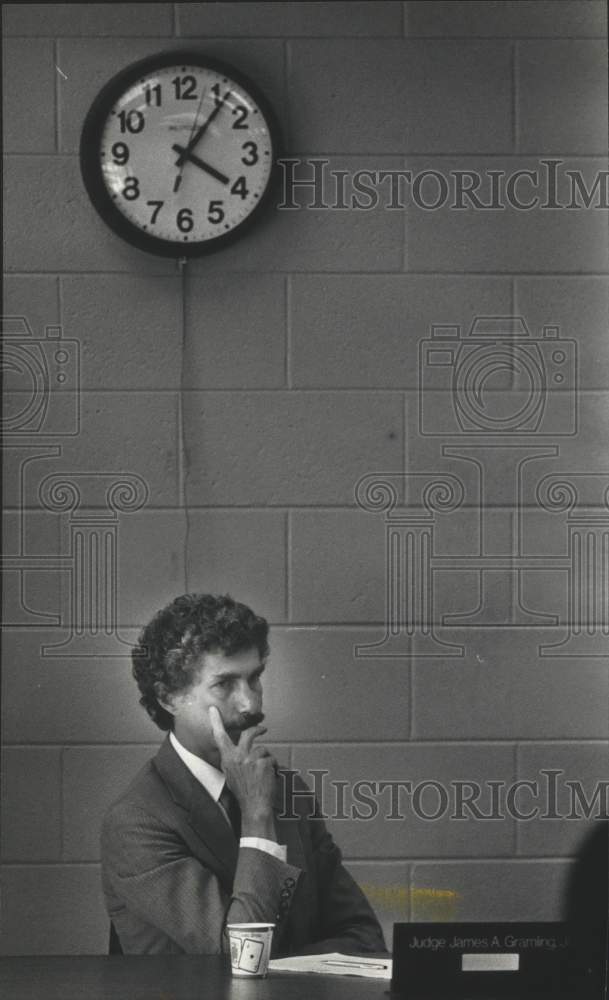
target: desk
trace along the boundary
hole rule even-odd
[[[227,956],[126,956],[8,957],[0,958],[0,996],[5,1000],[312,1000],[360,1000],[385,1000],[390,982],[352,977],[270,973],[267,979],[232,979],[230,973],[230,962]]]

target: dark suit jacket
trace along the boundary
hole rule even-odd
[[[272,956],[321,951],[385,951],[381,929],[364,895],[342,865],[340,851],[325,828],[312,794],[293,796],[286,810],[279,777],[273,804],[278,842],[287,845],[286,864],[261,850],[239,846],[217,804],[184,765],[167,739],[155,757],[145,765],[128,789],[108,810],[102,826],[102,881],[108,911],[126,954],[179,953],[214,954],[229,950],[224,928],[226,922],[276,922]]]
[[[596,988],[596,996],[601,996],[601,984],[608,987],[609,943],[609,822],[596,820],[579,850],[577,859],[571,870],[567,887],[566,916],[577,963],[581,966],[592,988]]]

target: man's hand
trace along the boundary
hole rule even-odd
[[[240,807],[242,816],[241,829],[242,836],[256,836],[272,840],[276,839],[271,802],[276,779],[275,774],[276,762],[265,747],[252,745],[255,738],[265,733],[267,728],[258,724],[243,731],[237,744],[233,743],[226,731],[219,710],[212,705],[209,709],[209,716],[214,736],[221,757],[221,768],[225,775],[228,786],[234,794]]]

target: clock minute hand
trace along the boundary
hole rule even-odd
[[[187,147],[183,147],[175,143],[172,148],[175,152],[179,153],[180,157],[191,162],[206,172],[212,177],[225,185],[229,183],[230,179],[225,175],[199,158],[196,154],[189,152]]]
[[[211,123],[219,113],[228,95],[227,93],[219,102],[202,125],[201,125],[178,158],[175,165],[181,167],[190,154],[202,137]]]

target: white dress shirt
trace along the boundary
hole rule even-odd
[[[225,778],[223,772],[214,767],[206,761],[186,749],[171,731],[169,737],[171,744],[180,758],[188,769],[205,789],[216,803],[232,829],[229,818],[219,799],[225,783]],[[264,838],[242,836],[239,843],[239,847],[249,847],[264,851],[284,862],[286,861],[286,846]]]

